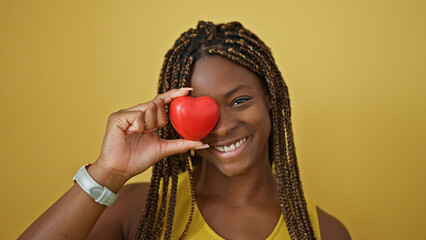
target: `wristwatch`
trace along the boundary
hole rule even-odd
[[[75,182],[87,193],[98,203],[103,205],[110,206],[114,203],[118,195],[114,193],[106,187],[102,186],[93,179],[89,174],[86,168],[91,164],[87,164],[85,165],[79,169],[73,178],[74,182]]]

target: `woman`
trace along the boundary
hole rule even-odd
[[[339,221],[315,206],[312,201],[305,199],[300,181],[293,139],[288,91],[269,49],[259,38],[237,22],[216,25],[210,22],[200,21],[196,28],[183,33],[166,55],[160,76],[158,95],[151,101],[112,114],[108,120],[107,128],[100,156],[92,166],[79,170],[75,177],[77,183],[22,234],[21,239],[135,239],[297,239],[350,239],[347,230]],[[188,94],[193,97],[208,96],[216,100],[220,110],[219,119],[213,131],[200,141],[192,141],[181,139],[168,120],[168,105],[173,99]],[[153,165],[153,173],[150,185],[146,183],[124,185],[130,178],[145,171]],[[100,197],[85,189],[90,176],[99,185],[107,187],[112,193],[105,190]],[[121,192],[115,203],[107,208],[114,201],[116,192]]]

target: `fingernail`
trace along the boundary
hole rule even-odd
[[[178,90],[183,91],[191,91],[194,89],[190,87],[183,87]]]
[[[207,144],[205,144],[199,147],[193,148],[196,149],[203,149],[211,147]]]

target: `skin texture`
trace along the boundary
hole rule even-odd
[[[197,151],[203,158],[202,164],[194,170],[196,202],[205,220],[214,231],[226,239],[265,239],[273,230],[281,214],[281,210],[276,181],[269,164],[268,147],[268,139],[271,130],[269,112],[269,100],[257,75],[235,63],[222,57],[215,56],[198,60],[191,76],[192,97],[208,95],[218,102],[220,113],[219,120],[214,130],[201,141],[212,146],[207,149]],[[109,120],[100,159],[88,169],[90,175],[101,184],[120,194],[112,207],[106,208],[94,202],[79,186],[75,185],[56,203],[49,208],[19,239],[87,239],[108,239],[134,239],[140,215],[145,206],[149,183],[130,184],[122,187],[129,178],[144,171],[162,157],[202,146],[201,142],[181,141],[166,141],[158,138],[152,130],[164,126],[164,105],[170,103],[171,99],[177,96],[187,95],[188,91],[175,90],[149,102],[112,114]],[[347,229],[337,219],[318,208],[322,239],[350,239]],[[230,158],[226,158],[216,152],[213,147],[232,143],[246,136],[247,140],[240,153]]]

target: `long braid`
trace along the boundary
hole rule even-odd
[[[163,225],[164,224],[163,219],[165,214],[168,192],[169,178],[168,169],[168,165],[169,165],[167,160],[162,160],[164,165],[163,172],[162,192],[159,211],[157,215],[155,227],[153,233],[154,238],[157,239],[160,237]]]
[[[197,60],[203,57],[211,55],[220,55],[237,63],[260,76],[265,82],[271,104],[271,120],[272,126],[270,140],[270,161],[274,162],[279,195],[283,214],[291,239],[316,239],[310,221],[299,173],[292,131],[290,101],[287,88],[281,74],[276,65],[270,49],[266,44],[253,33],[246,29],[238,22],[216,25],[210,22],[199,21],[196,29],[190,29],[179,37],[172,48],[166,54],[160,75],[158,93],[162,93],[172,89],[187,86],[189,81],[191,69]],[[195,195],[190,162],[201,158],[196,154],[192,157],[187,153],[166,158],[155,164],[145,211],[142,216],[136,237],[136,239],[156,239],[160,238],[166,202],[169,198],[169,205],[167,211],[167,218],[164,239],[171,239],[176,200],[178,175],[178,171],[182,165],[188,173],[191,186],[191,210],[189,218],[184,230],[178,239],[184,239],[191,225],[195,203]],[[166,126],[158,131],[160,137],[166,139],[174,139],[180,137],[168,121]],[[158,193],[161,179],[163,183],[163,192],[160,206],[158,206]],[[164,196],[168,194],[170,176],[171,178],[170,197]],[[165,111],[168,115],[168,105]]]
[[[158,91],[160,93],[167,91],[171,89],[181,87],[185,85],[189,76],[190,68],[193,62],[192,57],[188,55],[184,59],[180,59],[182,55],[180,49],[188,47],[188,36],[194,37],[194,34],[182,34],[181,38],[177,42],[174,48],[172,49],[166,54],[165,59],[160,76],[160,85]],[[147,201],[147,208],[151,214],[142,221],[140,225],[146,228],[139,227],[136,239],[156,239],[160,238],[161,231],[165,208],[167,192],[169,183],[167,171],[168,167],[162,167],[162,174],[158,173],[152,176],[152,182],[156,182],[158,183],[161,178],[163,181],[163,190],[162,199],[159,211],[156,218],[150,217],[158,211],[158,196],[159,184],[150,186],[150,191],[148,199],[154,199],[153,196],[157,196],[157,201]],[[171,169],[172,184],[170,196],[165,237],[167,239],[171,237],[177,187],[177,179],[179,164],[175,164],[180,160],[174,161],[177,157],[171,156],[155,164],[154,168],[157,166],[163,166],[167,164],[166,162],[172,160]],[[166,139],[178,138],[179,136],[171,126],[170,122],[168,122],[165,127],[158,131],[159,136]],[[183,75],[184,83],[179,82],[180,76],[179,72]],[[189,63],[189,67],[186,63],[185,68],[182,68],[180,62]],[[168,107],[166,107],[166,111],[168,114]]]
[[[190,182],[191,198],[191,202],[190,215],[187,223],[183,232],[179,238],[179,240],[184,239],[187,233],[192,222],[193,215],[195,207],[195,191],[194,187],[193,176],[192,171],[190,165],[189,158],[186,158],[185,163],[185,168],[188,173],[189,178]]]
[[[156,234],[152,235],[154,229],[156,225],[162,225],[162,221],[158,222],[163,215],[161,209],[165,209],[165,206],[160,206],[160,210],[159,219],[156,220],[156,215],[158,207],[158,201],[160,180],[163,179],[164,180],[164,165],[169,159],[165,158],[154,165],[150,188],[147,200],[146,208],[141,219],[136,236],[136,239],[158,239],[161,232],[161,226],[159,228],[156,228]],[[167,91],[170,87],[170,77],[173,64],[172,58],[174,60],[173,54],[180,48],[176,46],[176,48],[169,50],[165,57],[165,59],[160,75],[160,83],[158,92],[161,93]],[[166,126],[165,128],[159,129],[158,133],[160,137],[167,139],[171,135],[167,129],[171,129],[171,126]],[[164,189],[168,190],[168,177],[165,183],[163,182],[163,195],[162,199],[165,199],[165,200],[161,202],[165,204],[166,198],[167,194],[164,194]],[[182,37],[186,37],[186,34],[182,34]]]
[[[164,239],[168,240],[171,239],[172,229],[175,209],[177,190],[178,177],[179,163],[179,158],[174,157],[171,162],[172,168],[171,176],[172,174],[172,183],[170,197],[168,209],[167,214],[167,220],[166,229],[164,237]]]
[[[136,235],[136,239],[151,239],[151,231],[155,221],[155,216],[158,198],[158,192],[160,181],[160,171],[162,168],[162,164],[158,162],[153,168],[150,187],[149,189],[149,193],[147,197],[146,210],[144,211],[138,227],[138,230]]]
[[[164,236],[165,240],[171,239],[172,229],[175,210],[177,190],[178,177],[179,165],[179,160],[183,161],[183,159],[187,159],[189,157],[188,154],[181,154],[180,159],[176,157],[173,157],[171,162],[172,164],[172,170],[171,174],[172,178],[172,183],[169,204],[167,221],[166,230]],[[179,84],[179,88],[187,85],[187,80],[189,77],[190,72],[188,64],[192,64],[192,57],[187,58],[187,56],[182,57],[183,60],[179,63],[185,67],[180,69],[180,72],[175,72],[180,75],[174,77],[181,79]],[[187,52],[191,52],[191,45]],[[187,39],[186,43],[190,42]]]

